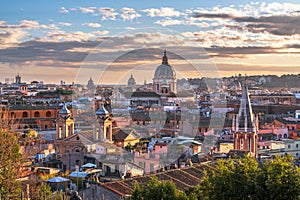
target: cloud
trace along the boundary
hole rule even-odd
[[[20,25],[20,27],[27,29],[36,29],[40,28],[40,25],[38,21],[28,20],[21,20]]]
[[[256,33],[263,33],[268,32],[275,35],[295,35],[300,34],[300,15],[298,11],[300,10],[300,4],[282,3],[275,3],[277,2],[266,4],[268,3],[254,3],[246,4],[242,6],[238,7],[233,6],[229,7],[216,7],[209,9],[198,9],[186,11],[186,12],[190,13],[191,17],[190,21],[195,21],[193,18],[212,21],[212,20],[216,20],[219,22],[217,24],[229,27],[234,28],[240,27],[240,29],[244,28],[251,32]]]
[[[257,18],[249,17],[245,17],[233,18],[236,22],[243,23],[247,23],[246,26],[250,31],[255,32],[269,32],[275,35],[293,35],[300,34],[300,15],[298,16],[290,16],[282,15],[280,16],[261,17]]]
[[[11,46],[17,46],[20,40],[24,38],[24,37],[28,35],[28,33],[24,31],[17,29],[18,30],[10,31],[0,31],[0,49],[7,48]]]
[[[58,25],[65,26],[71,26],[72,24],[68,22],[59,22]]]
[[[4,21],[0,21],[0,48],[6,48],[12,46],[17,46],[19,42],[23,40],[25,37],[30,38],[31,36],[28,31],[30,30],[45,29],[54,29],[57,27],[54,25],[47,25],[49,26],[39,24],[39,22],[38,21],[30,20],[22,20],[17,24],[8,24]]]
[[[167,7],[163,7],[159,9],[155,8],[153,8],[142,10],[143,12],[147,13],[148,16],[153,17],[178,17],[182,14],[180,12],[175,10],[174,8]]]
[[[158,20],[155,22],[153,23],[158,24],[164,27],[167,26],[174,25],[178,25],[183,24],[185,23],[181,20],[173,19],[166,19],[162,20]]]
[[[109,20],[116,20],[116,16],[119,15],[115,10],[114,8],[104,7],[100,8],[98,8],[98,9],[102,15],[101,21],[102,19],[102,21]]]
[[[218,13],[200,13],[196,12],[193,16],[195,18],[201,18],[208,19],[213,18],[213,19],[217,18],[226,19],[232,19],[234,16],[230,14]]]
[[[136,28],[132,27],[124,27],[124,29],[129,30],[136,30]]]
[[[81,7],[79,8],[81,12],[86,14],[87,13],[93,13],[98,10],[97,9],[96,7]]]
[[[83,26],[87,26],[95,28],[101,27],[101,24],[97,23],[85,23],[81,25]]]
[[[104,35],[108,35],[109,33],[109,31],[105,30],[101,31],[97,31],[91,32],[96,35],[102,35],[100,36]]]
[[[211,25],[208,23],[204,21],[199,20],[194,18],[190,18],[187,20],[187,24],[190,25],[196,26],[202,28],[207,28],[211,26],[214,26],[214,24],[211,24]],[[215,25],[216,26],[219,24]]]
[[[69,12],[65,7],[61,7],[59,11],[61,13],[69,13]]]
[[[82,41],[86,41],[91,40],[97,38],[97,35],[94,33],[93,32],[87,33],[81,31],[67,32],[66,32],[62,30],[55,30],[53,31],[49,31],[44,39],[41,40],[44,41],[48,41],[46,40],[53,41],[62,41],[60,42],[69,41],[78,41],[78,42]]]
[[[53,29],[58,28],[53,24],[47,24],[49,25],[43,24],[39,24],[39,22],[34,20],[22,20],[18,23],[20,24],[6,24],[6,22],[4,21],[0,21],[0,29],[2,30],[6,30],[21,29],[25,29],[29,30],[34,29]]]
[[[137,18],[141,17],[142,16],[138,13],[133,8],[129,8],[125,7],[121,9],[121,11],[124,12],[120,15],[123,20],[127,20],[131,21]]]

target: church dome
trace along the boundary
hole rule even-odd
[[[67,107],[65,102],[64,101],[63,106],[59,112],[59,114],[66,115],[70,114],[71,113],[69,109]]]
[[[134,80],[132,73],[131,76],[128,80],[128,86],[131,87],[136,85],[136,83],[135,78]]]
[[[170,65],[169,65],[168,61],[168,57],[166,55],[166,51],[164,51],[164,55],[162,59],[162,64],[157,67],[154,75],[154,79],[176,79],[176,75],[174,70],[172,66]]]
[[[95,85],[91,77],[90,76],[90,80],[88,82],[87,86],[89,89],[93,89],[95,86]]]
[[[105,105],[101,105],[97,111],[96,110],[96,115],[108,115],[109,113],[104,106]]]

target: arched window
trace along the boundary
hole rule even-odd
[[[11,118],[16,118],[16,115],[13,111],[11,114]]]
[[[34,114],[34,117],[40,117],[40,114],[37,110]]]
[[[24,111],[22,117],[24,118],[28,118],[28,112],[25,111],[25,113]]]
[[[51,117],[51,112],[49,111],[46,112],[46,117]]]

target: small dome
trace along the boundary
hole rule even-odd
[[[87,85],[88,88],[94,88],[95,86],[93,81],[91,77],[90,78]]]
[[[65,102],[64,101],[63,106],[59,112],[59,114],[70,114],[71,113],[69,109],[67,107]]]
[[[168,57],[166,55],[166,51],[164,51],[164,55],[162,59],[162,64],[157,67],[155,72],[154,79],[159,79],[163,78],[170,79],[175,79],[176,77],[176,75],[174,70],[172,66],[170,65],[169,65],[168,61]]]
[[[135,78],[134,80],[132,73],[131,76],[128,80],[128,86],[132,86],[131,87],[136,85],[136,83]]]
[[[109,113],[104,106],[103,104],[102,107],[101,105],[97,111],[96,110],[96,115],[108,115]]]

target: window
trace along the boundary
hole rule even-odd
[[[296,144],[296,148],[298,148],[298,146],[300,145]]]
[[[75,162],[77,166],[78,165],[79,167],[80,163],[80,160],[76,160]]]
[[[11,118],[16,118],[16,115],[13,111],[11,114]]]
[[[48,129],[48,125],[43,126],[46,128],[44,129]]]
[[[22,117],[24,118],[28,118],[28,112],[25,111],[25,113],[24,111]]]
[[[154,172],[154,164],[152,163],[150,163],[150,172]]]
[[[288,148],[291,148],[291,145],[288,145]]]
[[[51,117],[51,112],[49,111],[46,112],[46,117]]]
[[[40,117],[40,114],[37,110],[34,114],[34,117]]]

